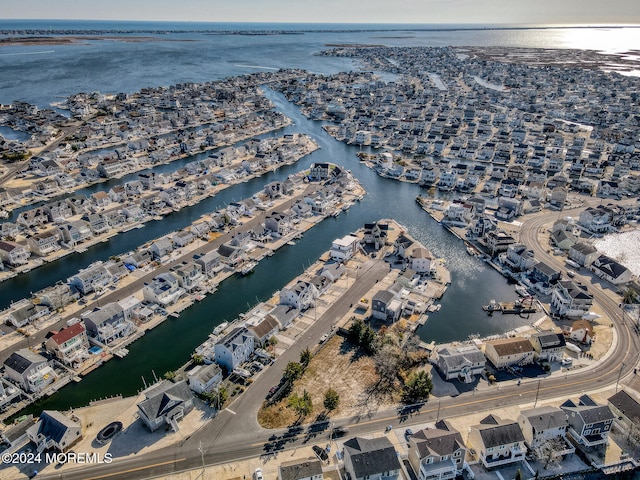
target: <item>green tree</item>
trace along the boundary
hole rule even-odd
[[[624,291],[623,296],[623,303],[628,304],[630,304],[635,303],[636,299],[636,293],[633,289],[629,288]]]
[[[374,330],[369,326],[365,326],[361,332],[359,344],[364,350],[366,353],[370,355],[375,353],[377,349],[376,334]]]
[[[203,395],[206,400],[209,401],[212,407],[217,409],[221,409],[224,405],[228,398],[228,391],[226,387],[219,387],[219,391],[215,391],[205,392]]]
[[[168,371],[164,373],[163,377],[167,380],[173,381],[176,377],[176,372],[174,371]]]
[[[286,367],[283,376],[286,381],[293,382],[301,377],[303,373],[304,369],[300,363],[296,362],[289,362]]]
[[[358,318],[353,321],[349,328],[349,340],[354,344],[359,345],[362,332],[365,327],[363,320]]]
[[[331,411],[335,410],[338,407],[340,399],[339,395],[334,389],[330,388],[324,393],[324,401],[323,403],[326,410]]]
[[[196,365],[200,365],[204,363],[204,358],[202,355],[195,353],[191,356],[192,360]]]
[[[304,418],[312,412],[313,408],[312,400],[310,394],[305,390],[301,396],[294,394],[289,397],[289,407],[293,409],[297,413],[300,418]]]
[[[427,399],[433,387],[432,381],[428,373],[424,371],[420,371],[412,374],[407,380],[403,388],[402,396],[404,401],[408,403],[412,403],[425,400]]]
[[[308,347],[304,349],[306,350],[301,351],[300,354],[300,363],[305,369],[309,364],[311,360],[312,356],[312,355]]]

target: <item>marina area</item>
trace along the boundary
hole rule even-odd
[[[99,355],[84,355],[75,348],[73,357],[64,357],[56,362],[60,369],[54,382],[31,400],[51,394],[58,390],[67,376],[67,371],[72,371],[74,376],[89,373],[114,356],[124,358],[128,352],[127,347],[169,317],[176,319],[196,301],[203,301],[208,293],[214,293],[221,282],[250,265],[252,270],[263,259],[287,244],[290,238],[301,238],[303,233],[331,214],[333,208],[343,209],[363,198],[364,192],[349,174],[334,166],[325,165],[326,169],[303,173],[291,180],[291,190],[285,195],[279,193],[268,208],[238,214],[236,223],[243,226],[238,228],[232,226],[208,238],[209,243],[194,239],[190,242],[157,258],[158,267],[147,266],[132,270],[131,274],[119,277],[111,292],[105,296],[99,290],[90,301],[83,299],[63,305],[65,314],[41,320],[16,333],[2,337],[3,352],[18,349],[22,336],[35,343],[48,330],[61,327],[72,328],[80,318],[85,321],[97,312],[112,310],[114,305],[122,306],[131,313],[110,318],[91,340]],[[334,187],[339,184],[343,192],[333,200],[324,201],[314,215],[309,208],[300,216],[298,207],[302,208],[305,199],[312,198],[318,190]],[[173,283],[170,289],[155,290],[154,283],[160,280]],[[140,290],[142,282],[153,277],[152,287],[145,286]],[[201,258],[207,258],[202,267],[196,262]],[[185,269],[189,264],[191,274],[185,275]],[[16,410],[4,411],[5,417]],[[154,244],[161,244],[164,239],[157,239]],[[330,180],[332,186],[322,186]],[[232,256],[220,260],[224,254]],[[147,252],[145,247],[139,251]],[[171,246],[171,240],[165,240]],[[222,243],[230,239],[231,243]]]

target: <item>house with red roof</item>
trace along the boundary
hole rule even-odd
[[[60,362],[70,366],[76,366],[89,356],[88,350],[89,344],[84,323],[78,322],[61,330],[50,337],[46,342],[46,350],[54,355]]]

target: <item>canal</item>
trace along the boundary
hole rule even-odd
[[[431,219],[415,202],[415,197],[422,192],[418,186],[379,177],[357,159],[357,148],[336,141],[324,132],[320,122],[309,120],[279,94],[267,89],[267,96],[295,123],[277,133],[302,132],[314,137],[321,148],[297,163],[256,179],[229,188],[220,194],[201,203],[172,214],[163,221],[150,223],[144,228],[119,235],[109,242],[74,257],[73,261],[63,261],[45,266],[10,281],[21,279],[19,298],[26,296],[37,278],[48,276],[48,284],[68,277],[81,266],[134,248],[144,242],[189,224],[201,215],[253,194],[265,184],[307,167],[313,162],[327,161],[342,165],[351,171],[368,192],[363,200],[336,218],[331,217],[318,224],[293,246],[286,246],[260,263],[253,274],[246,277],[233,277],[221,284],[217,292],[183,312],[178,319],[169,319],[130,346],[128,355],[122,359],[115,358],[83,379],[80,383],[67,386],[58,393],[30,407],[29,412],[38,413],[43,409],[63,409],[85,405],[91,400],[119,394],[128,395],[135,394],[147,383],[184,363],[216,325],[235,318],[250,307],[268,298],[306,268],[330,247],[332,240],[360,228],[364,223],[384,218],[393,218],[406,227],[409,233],[446,262],[453,280],[443,298],[440,312],[431,315],[427,323],[418,330],[419,337],[427,341],[443,342],[464,339],[473,334],[487,335],[499,333],[523,324],[527,321],[516,316],[487,316],[480,308],[492,298],[505,300],[514,298],[514,290],[497,272],[478,259],[467,254],[463,242]]]

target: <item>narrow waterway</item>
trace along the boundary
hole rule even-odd
[[[143,387],[143,377],[147,383],[184,363],[215,326],[226,320],[232,320],[257,302],[264,301],[302,271],[330,246],[332,240],[361,227],[364,223],[384,218],[393,218],[406,227],[410,233],[437,256],[445,259],[452,276],[452,283],[442,300],[442,311],[432,315],[418,333],[423,340],[441,342],[466,339],[471,334],[489,335],[525,324],[527,320],[516,316],[487,316],[480,308],[491,299],[506,300],[514,298],[513,288],[495,271],[479,260],[468,255],[461,241],[439,225],[417,206],[415,198],[421,191],[417,185],[402,183],[380,177],[357,160],[357,148],[335,141],[322,130],[320,122],[308,120],[300,114],[297,108],[275,92],[267,90],[267,94],[280,110],[294,120],[294,124],[277,133],[301,132],[309,134],[317,141],[321,148],[296,164],[259,178],[231,187],[219,195],[194,206],[173,214],[161,222],[153,222],[144,228],[121,235],[109,242],[78,256],[77,262],[83,264],[131,249],[145,241],[189,224],[202,214],[216,209],[231,201],[247,197],[260,189],[264,184],[309,166],[312,162],[329,161],[342,165],[351,170],[368,192],[363,200],[338,217],[326,219],[311,230],[295,246],[286,246],[271,257],[265,258],[250,276],[231,278],[223,283],[217,292],[183,312],[179,319],[169,319],[129,347],[130,353],[123,359],[115,359],[88,375],[79,384],[67,386],[55,395],[28,409],[38,414],[42,409],[60,409],[87,404],[90,400],[118,394],[132,395]],[[61,273],[67,267],[66,260],[49,271],[45,266],[26,275],[19,299],[34,288],[27,278],[49,275],[49,283],[70,276],[78,267],[73,266]],[[3,295],[7,294],[3,284]]]

